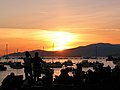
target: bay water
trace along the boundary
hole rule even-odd
[[[61,62],[62,63],[68,60],[70,60],[74,63],[72,67],[76,68],[76,64],[82,62],[84,60],[88,60],[89,62],[93,62],[97,61],[103,63],[104,63],[104,67],[108,66],[108,64],[111,68],[112,69],[113,69],[115,65],[111,62],[113,61],[106,61],[106,58],[91,59],[82,59],[79,57],[69,57],[65,58],[61,58],[63,59],[58,58],[54,58],[54,62]],[[14,72],[16,76],[17,75],[23,75],[23,79],[25,79],[24,73],[24,69],[14,69],[9,67],[9,65],[5,65],[6,68],[7,66],[7,70],[5,71],[0,71],[0,86],[2,82],[5,77],[12,72]],[[54,73],[53,77],[55,77],[56,74],[58,76],[60,74],[60,70],[63,68],[52,68],[54,69]],[[9,61],[16,62],[17,61],[23,63],[23,59],[15,59],[17,60],[13,59],[9,59]],[[93,70],[93,68],[91,67],[83,67],[83,69],[82,67],[83,71],[87,71],[89,69]],[[43,59],[44,61],[49,62],[53,62],[53,59],[49,58],[50,59],[45,58],[47,59]],[[0,61],[1,62],[7,61],[8,60],[2,59]],[[72,76],[72,73],[71,72],[68,74]],[[42,74],[41,77],[43,76]]]

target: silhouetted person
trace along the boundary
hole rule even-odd
[[[41,56],[40,58],[38,52],[35,52],[35,56],[32,61],[33,65],[33,79],[34,77],[35,81],[38,81],[40,76],[41,76],[41,72],[42,66],[41,68],[41,63],[46,63],[42,60]]]
[[[74,70],[73,77],[74,84],[78,85],[82,84],[85,77],[85,71],[82,71],[82,66],[80,64],[76,64],[77,68],[77,69]]]
[[[24,64],[24,68],[25,78],[28,78],[28,76],[32,77],[32,58],[29,52],[27,50],[25,53]]]
[[[5,90],[13,90],[15,86],[14,87],[15,83],[15,74],[14,73],[10,73],[10,75],[7,75],[2,82],[2,89]]]
[[[94,73],[90,68],[86,73],[86,81],[87,83],[91,83],[94,82]]]
[[[68,73],[70,71],[67,69],[61,69],[61,72],[57,79],[57,83],[62,84],[70,84],[71,82],[71,78]]]
[[[52,69],[50,69],[46,71],[45,76],[42,77],[42,79],[43,85],[48,86],[46,85],[51,85],[53,82],[53,78],[54,70]]]
[[[118,65],[117,65],[113,68],[112,73],[112,78],[114,82],[118,82],[120,79],[120,69]]]

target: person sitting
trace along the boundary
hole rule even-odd
[[[53,82],[53,78],[54,70],[52,69],[48,70],[47,70],[45,74],[46,75],[42,77],[42,78],[43,85],[47,86],[45,85],[51,85]]]
[[[70,71],[67,69],[61,69],[61,72],[59,76],[58,77],[58,81],[56,81],[60,84],[68,84],[72,81],[69,80],[71,79],[68,73]]]
[[[11,75],[7,75],[2,82],[2,86],[1,84],[3,90],[12,90],[14,86],[14,79],[15,75],[12,71],[10,74]]]

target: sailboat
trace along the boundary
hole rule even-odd
[[[98,47],[96,45],[96,54],[95,59],[98,59]]]
[[[62,68],[63,64],[59,62],[54,62],[54,44],[53,42],[52,49],[53,47],[52,56],[52,62],[46,64],[51,68]]]
[[[8,68],[3,65],[5,64],[0,64],[0,71],[6,71],[7,69]]]
[[[10,63],[10,67],[14,69],[21,69],[25,66],[21,64],[21,62],[16,61],[18,62],[15,61]],[[18,50],[17,48],[17,53],[15,53],[18,54]],[[18,59],[18,55],[17,55],[17,59]]]
[[[8,56],[8,44],[6,44],[6,49],[5,58],[8,62],[8,59],[10,59]]]
[[[6,44],[5,56],[4,54],[4,56],[7,61],[1,62],[0,65],[0,71],[6,71],[7,69],[8,68],[4,66],[8,64],[9,64],[8,61],[9,57],[8,59],[8,44]]]
[[[96,45],[95,50],[95,56],[91,58],[93,59],[96,59],[97,61],[98,57],[98,47]]]

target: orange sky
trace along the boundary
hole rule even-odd
[[[18,51],[32,50],[37,49],[42,49],[49,50],[53,50],[52,47],[54,41],[54,50],[58,50],[76,47],[79,46],[102,42],[116,44],[120,44],[120,11],[120,0],[33,0],[23,0],[25,1],[19,0],[3,0],[1,1],[0,2],[0,13],[1,11],[0,20],[0,55],[3,55],[5,52],[5,45],[8,44],[9,52],[9,53]]]
[[[3,28],[5,29],[0,29],[0,41],[1,41],[0,45],[1,55],[5,53],[5,45],[8,44],[9,53],[16,52],[18,48],[18,51],[32,50],[39,49],[43,49],[44,46],[44,50],[53,50],[53,42],[54,44],[54,50],[58,50],[70,48],[81,46],[87,45],[93,43],[103,42],[112,43],[119,43],[120,38],[119,35],[120,31],[118,30],[117,32],[117,30],[113,32],[113,30],[106,30],[99,32],[98,32],[95,30],[87,31],[86,29],[79,31],[80,33],[67,32],[67,28],[65,32],[64,29],[53,31],[42,30],[36,29],[8,29]]]

